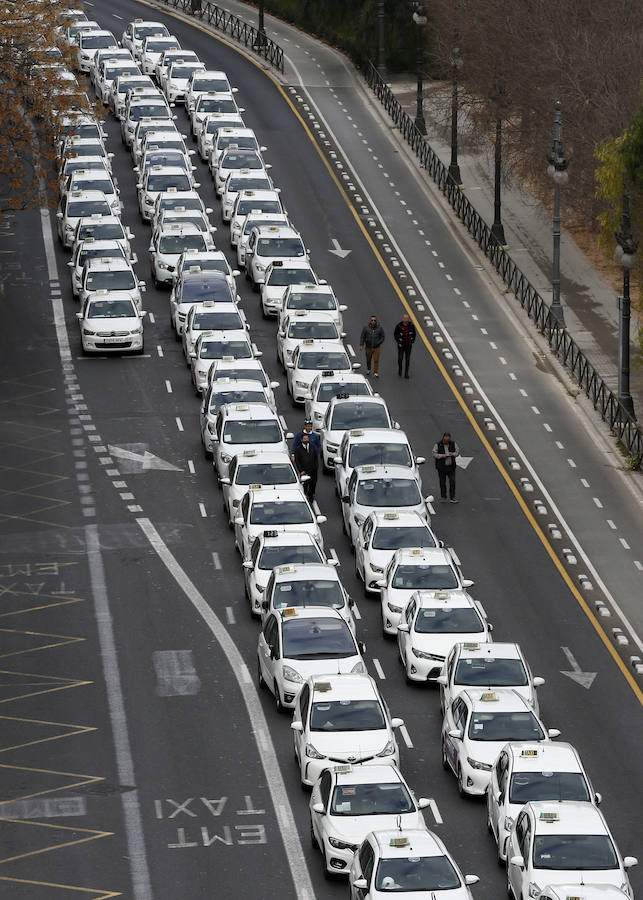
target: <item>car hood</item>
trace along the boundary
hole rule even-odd
[[[392,736],[388,728],[373,731],[353,732],[333,732],[311,731],[309,737],[316,750],[334,761],[343,762],[360,762],[371,758],[382,751]],[[387,826],[381,824],[382,828]]]
[[[413,631],[412,638],[412,645],[419,650],[446,658],[449,651],[454,644],[458,642],[462,642],[485,641],[485,635],[479,632],[471,633],[420,634]]]
[[[130,331],[138,329],[140,321],[137,317],[124,317],[122,318],[98,319],[89,319],[83,320],[83,325],[101,334],[115,332]]]
[[[304,681],[310,676],[314,675],[337,674],[349,674],[352,670],[362,659],[360,655],[356,654],[349,657],[337,659],[338,658],[303,660],[293,660],[286,657],[283,659],[284,664],[289,666],[299,673]]]
[[[402,830],[411,829],[419,829],[424,830],[426,826],[423,816],[419,811],[400,815],[394,814],[386,814],[365,816],[332,816],[332,835],[353,844],[360,845],[369,832],[379,830],[396,830],[398,819],[400,817]],[[423,895],[426,900],[426,891]]]

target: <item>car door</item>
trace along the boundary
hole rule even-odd
[[[346,533],[350,536],[350,527],[351,499],[355,493],[355,487],[357,480],[357,473],[355,469],[351,475],[346,489],[346,493],[341,497],[342,509],[342,514]]]
[[[488,790],[488,801],[489,819],[496,837],[498,837],[499,825],[499,818],[502,813],[502,807],[504,803],[507,778],[507,773],[509,762],[509,757],[506,751],[502,751],[497,760],[493,768],[490,784]]]
[[[508,879],[515,897],[521,898],[521,889],[525,867],[516,865],[511,862],[512,858],[517,855],[522,856],[525,863],[528,861],[528,856],[526,856],[524,851],[526,850],[528,855],[529,831],[529,818],[527,813],[523,810],[518,817],[516,823],[515,828],[511,835],[507,844],[507,865]]]
[[[259,641],[259,646],[258,659],[262,677],[272,691],[274,683],[274,670],[275,656],[278,651],[278,626],[275,616],[271,614],[266,621],[262,629]]]
[[[449,652],[443,672],[446,678],[446,685],[440,685],[441,701],[441,706],[443,712],[451,702],[454,695],[453,681],[458,652],[455,646]]]
[[[374,528],[372,519],[369,516],[362,527],[361,532],[355,546],[356,564],[357,571],[361,573],[365,581],[364,561],[365,555],[368,551]]]
[[[452,703],[447,714],[447,727],[445,739],[445,744],[447,753],[447,757],[455,773],[457,774],[458,760],[460,751],[462,747],[462,740],[466,723],[467,713],[467,708],[464,701],[461,697],[457,697]],[[458,731],[462,737],[455,737],[451,735],[451,731]]]
[[[352,896],[357,900],[365,900],[369,895],[369,891],[374,868],[375,858],[375,853],[373,847],[367,838],[361,846],[358,852],[358,857],[360,872],[358,877],[365,878],[369,886],[366,888],[355,888],[351,886]]]
[[[293,719],[294,722],[299,721],[302,725],[302,731],[293,731],[295,753],[301,765],[301,760],[304,755],[304,750],[307,740],[307,724],[310,701],[310,688],[307,682],[305,683],[297,698]]]
[[[407,653],[411,640],[411,633],[417,608],[417,601],[413,598],[408,604],[402,614],[401,619],[408,627],[408,631],[398,630],[397,635],[400,657],[406,666]]]
[[[250,505],[250,494],[248,491],[244,496],[238,508],[238,514],[235,518],[235,543],[243,559],[246,559],[245,529],[247,525]],[[242,519],[242,525],[237,522],[237,518]]]
[[[313,787],[311,795],[311,805],[317,803],[322,803],[326,812],[328,811],[328,805],[332,784],[332,776],[330,770],[324,770],[317,782]],[[324,813],[311,812],[311,826],[316,836],[320,846],[322,846],[324,826],[326,822],[326,817]]]

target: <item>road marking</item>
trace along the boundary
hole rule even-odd
[[[619,538],[619,540],[624,549],[629,550],[631,549],[630,546],[627,541],[623,538]]]
[[[597,672],[583,672],[569,647],[563,646],[561,648],[571,667],[571,671],[562,671],[560,672],[589,691],[597,675]]]
[[[603,505],[599,498],[595,497],[592,497],[593,501],[597,507],[597,508],[602,509]]]
[[[180,432],[184,432],[184,427],[180,417],[176,417],[175,420],[177,427]]]
[[[157,692],[161,697],[195,695],[201,690],[201,682],[193,663],[191,650],[167,650],[163,651],[155,651],[152,655],[153,664],[157,679]]]
[[[588,488],[590,487],[590,483],[585,478],[581,478],[580,481],[582,485],[586,488]]]
[[[351,357],[355,358],[356,355],[354,349],[351,344],[347,344],[347,349]]]
[[[443,824],[443,820],[439,812],[438,807],[436,802],[433,798],[429,798],[429,807],[433,815],[436,824]]]
[[[287,429],[287,424],[285,419],[283,415],[279,415],[279,420],[281,425],[285,432]]]
[[[232,625],[236,624],[235,616],[232,607],[226,607],[226,616],[228,624]]]
[[[373,657],[372,662],[378,676],[381,680],[385,680],[386,676],[378,659]]]
[[[566,460],[571,468],[575,468],[577,467],[575,462],[573,459],[569,458]]]
[[[519,392],[523,397],[527,398],[528,396],[528,394],[526,390],[520,387]]]
[[[543,423],[543,426],[546,431],[550,433],[552,432],[552,427],[547,423]]]
[[[356,603],[353,608],[353,613],[355,617],[357,620],[361,620],[362,617],[358,607]]]
[[[208,516],[205,506],[201,501],[198,505],[201,516],[205,518],[206,517]]]
[[[413,749],[413,744],[408,731],[406,725],[403,725],[398,729],[408,749]]]
[[[149,311],[148,314],[148,320],[151,324],[155,324],[155,317],[153,313],[154,312]]]
[[[218,552],[212,552],[212,556],[213,564],[215,569],[219,570],[223,567],[222,566]]]
[[[339,564],[340,562],[337,554],[334,548],[330,548],[329,552],[329,556]]]
[[[642,564],[639,560],[635,560],[634,563],[635,567],[640,571],[643,571],[643,562]]]
[[[195,474],[195,466],[193,461],[188,459],[187,463],[188,469],[190,473],[191,474]]]
[[[563,444],[559,441],[554,442],[556,443],[557,448],[561,450],[565,449]]]
[[[259,729],[264,732],[263,746],[258,754],[274,808],[279,811],[278,822],[292,877],[296,895],[299,900],[314,900],[315,894],[306,863],[294,816],[290,804],[277,756],[257,690],[252,683],[248,683],[241,674],[247,667],[240,652],[230,637],[226,629],[172,554],[148,518],[138,518],[137,522],[154,550],[207,626],[224,653],[230,666],[230,670],[238,684],[255,737]],[[121,780],[126,785],[136,784],[134,780]],[[148,896],[135,892],[137,899]],[[133,793],[128,791],[121,796],[126,797]]]
[[[157,345],[157,350],[158,356],[162,358],[164,356],[163,349],[161,345]]]
[[[540,413],[539,409],[535,406],[531,406],[532,412],[536,415],[540,415]]]
[[[168,395],[172,393],[172,386],[170,381],[169,380],[165,380],[165,384]]]

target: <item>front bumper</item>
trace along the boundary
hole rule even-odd
[[[406,655],[405,664],[406,670],[409,680],[416,682],[421,682],[434,681],[441,673],[444,662],[443,660],[427,660],[417,657],[411,652]]]
[[[89,336],[83,335],[82,341],[85,352],[116,353],[131,350],[133,351],[142,349],[143,343],[143,337],[141,333],[140,335],[129,335],[119,336],[112,338],[103,338],[99,335],[93,336]]]

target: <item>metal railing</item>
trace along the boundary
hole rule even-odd
[[[463,192],[450,176],[448,170],[416,127],[413,118],[409,116],[370,60],[363,69],[367,83],[391,118],[405,140],[418,157],[421,166],[426,169],[468,231],[538,328],[544,335],[560,360],[572,374],[582,389],[630,455],[633,465],[639,467],[643,458],[643,435],[635,420],[621,403],[568,332],[560,326],[549,306],[509,255],[493,236],[491,230]]]
[[[283,73],[284,69],[284,53],[282,48],[264,34],[260,33],[258,29],[242,20],[208,0],[160,0],[160,2],[206,21],[217,29],[230,36],[265,59],[269,63]]]

